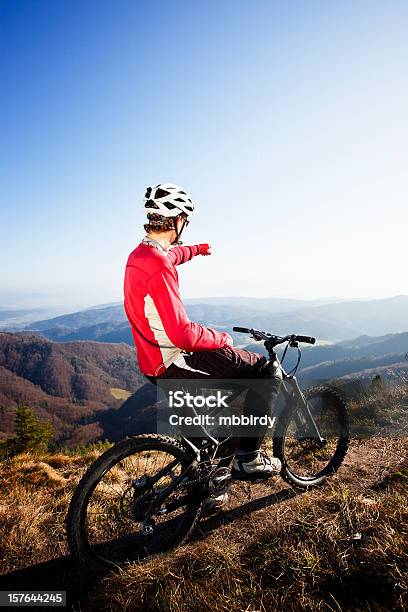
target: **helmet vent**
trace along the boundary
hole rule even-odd
[[[159,209],[159,206],[152,200],[148,200],[145,205],[145,208],[148,208]]]
[[[164,202],[164,206],[170,210],[175,209],[176,207],[175,205],[169,202]]]
[[[167,196],[170,195],[170,192],[161,188],[156,189],[155,198],[162,198]]]

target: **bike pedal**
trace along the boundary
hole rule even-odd
[[[228,492],[224,492],[215,496],[211,496],[207,497],[202,506],[202,511],[203,515],[208,515],[216,513],[220,511],[227,505],[229,498]]]

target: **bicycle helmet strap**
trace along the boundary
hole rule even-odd
[[[177,230],[177,224],[175,224],[176,226],[176,237],[174,241],[173,240],[172,245],[181,245],[184,243],[180,240],[179,240],[186,224],[187,220],[188,219],[184,219],[181,227],[180,230]]]

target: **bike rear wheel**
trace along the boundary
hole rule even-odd
[[[281,417],[273,444],[274,455],[280,459],[282,463],[281,477],[294,487],[305,488],[319,485],[338,470],[347,452],[349,441],[349,428],[347,407],[344,401],[337,391],[330,387],[316,387],[305,391],[304,395],[311,414],[324,440],[319,440],[307,421],[303,406],[297,403],[290,405]]]
[[[144,435],[124,440],[103,453],[84,475],[74,493],[67,516],[67,533],[69,546],[72,554],[79,562],[112,567],[140,561],[183,542],[192,531],[199,517],[202,499],[194,495],[194,477],[186,476],[172,492],[152,511],[156,499],[180,474],[186,470],[193,460],[187,449],[175,440],[153,435]]]

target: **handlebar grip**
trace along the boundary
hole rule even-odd
[[[251,333],[251,329],[240,327],[232,327],[233,331],[243,333],[247,333],[247,334]]]
[[[316,338],[307,336],[297,335],[296,338],[297,341],[306,343],[311,344],[315,344],[316,340]]]

